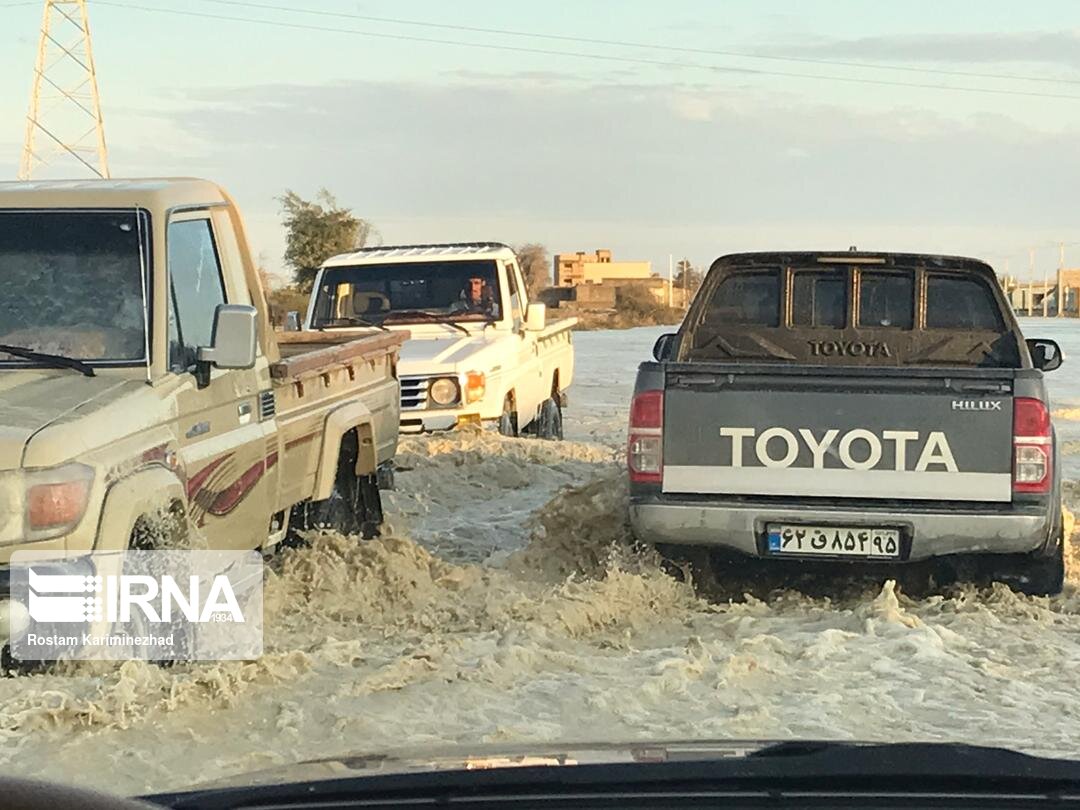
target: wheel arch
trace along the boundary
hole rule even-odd
[[[178,476],[163,467],[158,467],[133,474],[114,483],[106,492],[95,542],[95,550],[115,550],[126,548],[132,534],[140,520],[148,520],[151,515],[186,508],[187,500],[185,488]]]
[[[370,410],[363,402],[354,401],[335,410],[328,415],[324,428],[324,437],[318,463],[312,500],[323,500],[330,497],[338,471],[340,454],[345,435],[355,431],[357,450],[355,470],[358,476],[373,475],[377,468],[377,446],[373,418]]]

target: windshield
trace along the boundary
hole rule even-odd
[[[68,212],[0,212],[0,343],[90,361],[133,362],[145,357],[144,307],[140,240],[145,240],[146,218],[132,211]],[[5,363],[31,364],[35,361],[0,355]]]
[[[421,323],[438,318],[467,322],[500,319],[500,291],[496,262],[492,260],[465,260],[375,264],[326,268],[317,293],[313,326],[319,328],[368,323]]]

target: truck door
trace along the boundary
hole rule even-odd
[[[173,214],[168,224],[166,234],[170,301],[168,331],[170,372],[179,376],[178,409],[175,427],[186,480],[189,519],[212,548],[254,548],[266,541],[271,508],[265,478],[268,467],[276,463],[276,457],[268,454],[263,427],[259,420],[257,370],[212,370],[210,385],[200,389],[192,372],[198,347],[210,345],[215,308],[226,302],[249,303],[247,295],[228,294],[213,225],[208,210]]]
[[[516,388],[519,428],[523,428],[533,420],[541,404],[548,397],[550,385],[545,385],[543,378],[543,365],[539,356],[539,344],[536,333],[528,331],[525,327],[525,315],[528,303],[526,289],[522,281],[519,270],[515,264],[507,263],[505,267],[510,301],[510,312],[514,328],[520,338],[517,361],[518,373]]]

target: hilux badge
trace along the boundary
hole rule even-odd
[[[953,400],[951,404],[952,410],[957,411],[1001,411],[1003,407],[1002,400]]]

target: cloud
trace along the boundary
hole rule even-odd
[[[1027,31],[960,34],[887,35],[841,40],[824,40],[786,49],[779,55],[818,58],[852,59],[872,61],[924,61],[973,64],[1012,63],[1044,64],[1080,68],[1080,31],[1073,30],[1055,31]]]
[[[712,118],[715,102],[712,98],[700,95],[691,95],[679,92],[670,99],[670,106],[672,110],[679,118],[689,121],[708,121]]]
[[[540,239],[556,250],[605,246],[666,263],[667,252],[712,254],[746,247],[857,245],[981,253],[1003,242],[1024,244],[1029,231],[1072,233],[1075,189],[1080,183],[1080,154],[1075,149],[1077,132],[1046,133],[1001,116],[963,122],[907,108],[881,112],[794,102],[788,97],[760,95],[748,98],[695,86],[537,85],[478,81],[441,84],[354,81],[328,85],[269,85],[191,94],[187,109],[159,111],[163,124],[199,150],[180,151],[154,173],[188,173],[192,166],[231,187],[245,206],[261,247],[277,252],[280,242],[274,197],[288,187],[307,194],[324,185],[363,216],[373,219],[388,241],[460,238]]]
[[[511,82],[518,83],[544,83],[577,82],[583,81],[583,77],[578,74],[566,71],[539,70],[499,71],[487,71],[460,68],[444,71],[442,75],[451,78],[477,83]]]

